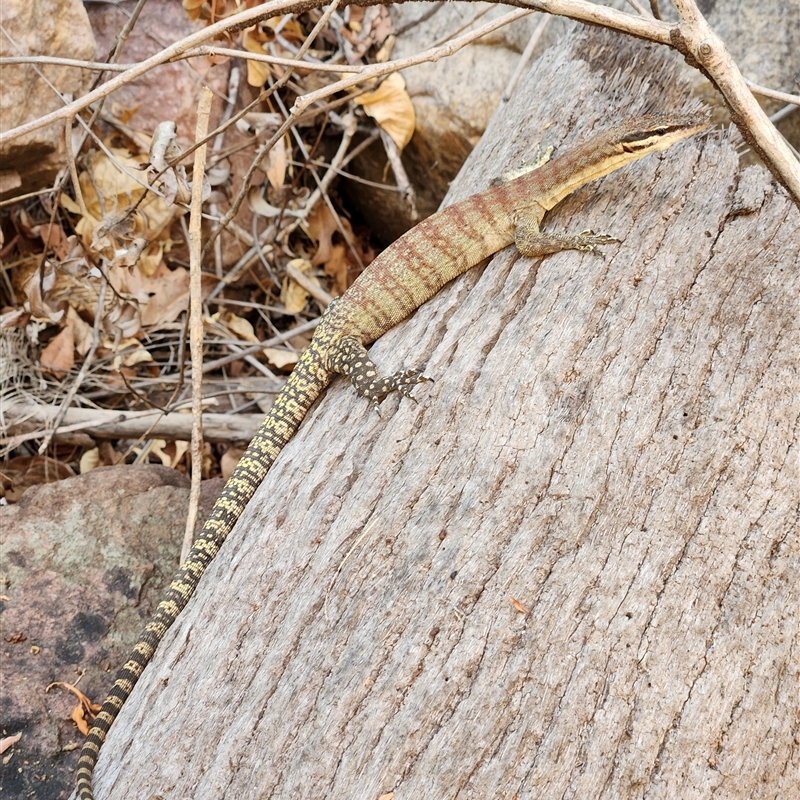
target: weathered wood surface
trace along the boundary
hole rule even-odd
[[[394,798],[797,798],[798,763],[798,374],[798,285],[800,274],[800,215],[762,167],[740,172],[733,146],[714,137],[685,143],[581,190],[549,218],[549,229],[576,232],[590,227],[625,240],[603,259],[569,252],[546,258],[538,267],[509,249],[457,282],[373,347],[374,360],[386,370],[422,365],[435,382],[417,389],[418,404],[392,397],[377,415],[341,380],[330,390],[274,467],[113,728],[97,768],[97,798],[375,798],[394,791]],[[453,191],[462,197],[531,155],[537,141],[567,145],[620,115],[680,107],[683,95],[659,53],[643,45],[592,33],[546,54],[486,136]]]

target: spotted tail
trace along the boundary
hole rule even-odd
[[[78,762],[77,785],[80,800],[94,800],[92,782],[99,751],[108,731],[165,634],[190,599],[208,565],[213,559],[283,447],[293,436],[312,404],[329,383],[332,375],[323,367],[319,348],[312,344],[303,354],[226,484],[185,561],[177,572],[153,616],[144,629],[128,660],[120,670],[85,742]]]

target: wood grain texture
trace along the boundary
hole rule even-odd
[[[579,797],[614,798],[797,797],[798,641],[798,296],[800,268],[800,215],[761,167],[740,173],[732,145],[713,139],[687,142],[578,191],[548,218],[547,230],[573,233],[590,228],[625,240],[604,258],[563,252],[533,264],[510,248],[459,280],[370,350],[382,371],[419,366],[436,382],[417,389],[418,404],[390,397],[377,416],[343,379],[336,382],[280,456],[114,725],[96,773],[96,798],[374,798],[394,790],[394,798]],[[608,107],[625,116],[680,106],[682,90],[661,55],[647,46],[589,32],[548,52],[476,150],[452,194],[462,198],[532,153],[536,142],[568,144],[609,121]]]

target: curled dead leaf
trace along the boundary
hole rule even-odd
[[[381,127],[386,131],[395,143],[400,151],[407,145],[413,134],[415,127],[415,112],[409,96],[405,88],[405,81],[399,73],[392,73],[380,85],[376,90],[365,93],[355,98],[355,102],[363,106],[365,112],[376,120]]]
[[[49,692],[51,688],[57,687],[65,689],[75,695],[78,699],[78,705],[74,707],[72,712],[71,717],[79,729],[84,735],[88,734],[92,721],[101,708],[99,704],[94,703],[85,695],[73,685],[65,682],[56,682],[49,684],[45,691]]]

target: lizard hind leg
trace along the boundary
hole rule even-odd
[[[388,376],[379,375],[377,369],[360,340],[351,336],[345,336],[333,345],[327,356],[326,365],[329,370],[347,376],[352,383],[358,394],[368,399],[376,406],[385,396],[394,391],[412,399],[411,390],[416,384],[430,380],[416,370],[400,371]]]

